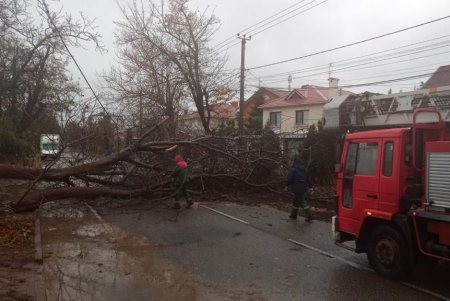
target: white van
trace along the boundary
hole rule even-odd
[[[60,149],[60,135],[58,134],[41,134],[40,145],[41,157],[43,158],[47,157],[56,156]]]

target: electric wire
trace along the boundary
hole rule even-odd
[[[367,66],[365,65],[369,65],[384,61],[391,60],[397,58],[415,54],[420,53],[425,51],[419,51],[414,53],[401,55],[394,57],[389,57],[382,59],[377,60],[373,60],[363,63],[348,66],[335,69],[333,69],[333,72],[345,72],[361,70],[373,68],[395,64],[397,64],[405,62],[409,62],[415,60],[422,59],[449,53],[450,51],[446,51],[437,53],[434,53],[429,55],[410,58],[403,60],[399,60],[392,62],[382,64],[378,64],[374,66]],[[315,71],[319,72],[302,74],[302,76],[296,76],[292,79],[296,79],[318,75],[328,74],[329,72],[328,70],[324,71],[320,71],[318,70],[325,69],[321,67],[321,69],[309,70],[310,72]],[[273,83],[280,82],[285,80],[285,78],[275,79],[270,80],[266,80],[267,83]],[[439,46],[441,47],[436,47],[436,49],[442,48],[445,46]],[[366,66],[361,68],[354,68],[360,66]],[[306,73],[304,72],[298,72],[295,74]],[[434,49],[430,49],[426,51],[435,50]],[[450,46],[448,45],[444,47]]]
[[[299,12],[294,15],[290,16],[287,16],[298,10],[307,6],[308,5],[313,3],[317,1],[318,0],[314,0],[310,2],[285,14],[280,17],[286,17],[286,18],[279,20],[280,19],[275,19],[268,22],[257,27],[256,28],[249,31],[244,31],[246,32],[242,35],[254,36],[263,32],[292,18],[308,11],[317,6],[329,1],[330,0],[325,0],[313,6]],[[215,49],[215,52],[220,53],[226,52],[227,51],[231,48],[241,43],[239,42],[235,42],[231,41]],[[278,21],[278,22],[267,27],[264,27],[276,21]],[[261,28],[263,28],[255,33],[253,32],[258,29],[260,29]],[[298,3],[300,4],[304,2],[305,0]],[[258,22],[261,23],[263,22]]]
[[[294,17],[295,17],[312,9],[330,0],[325,0],[321,2],[300,12],[296,14],[278,22],[257,32],[252,34],[252,36],[256,36],[258,34],[267,30],[271,28],[287,21]],[[310,4],[316,1],[311,1],[311,2],[307,4]]]
[[[272,19],[274,20],[271,20],[266,23],[262,24],[259,26],[245,33],[245,34],[254,36],[255,35],[258,33],[252,33],[256,31],[259,29],[263,28],[268,25],[280,19]],[[304,5],[286,13],[279,17],[281,19],[297,11],[298,10],[303,8],[308,5],[317,1],[318,0],[312,0]],[[290,16],[287,18],[283,20],[287,20],[291,18],[291,16]],[[303,0],[302,2],[304,2]]]
[[[450,18],[450,15],[448,15],[443,17],[432,20],[411,26],[398,30],[384,34],[365,39],[340,46],[324,50],[309,54],[294,58],[284,60],[272,63],[262,65],[249,68],[251,70],[259,69],[267,67],[281,64],[314,56],[322,54],[353,46],[357,45],[378,39],[385,37],[403,32],[423,26],[427,25],[444,20]]]
[[[334,72],[338,71],[342,72],[346,72],[359,70],[363,70],[365,69],[378,67],[395,64],[406,62],[409,62],[413,60],[422,59],[431,57],[439,55],[446,54],[450,53],[450,51],[445,51],[447,52],[442,52],[430,55],[422,56],[393,62],[382,64],[378,64],[380,65],[366,67],[358,68],[353,68],[347,67],[339,69],[334,70]],[[327,74],[329,72],[322,72],[320,73],[310,74],[306,76],[311,76],[323,74]]]
[[[384,53],[417,45],[422,44],[429,42],[438,40],[446,37],[450,37],[450,35],[445,35],[435,38],[405,45],[376,52],[359,56],[353,58],[345,59],[337,61],[330,63],[334,66],[338,66],[345,62],[350,62],[357,59],[362,58],[366,58],[371,61],[371,56]],[[304,71],[327,69],[330,67],[329,64],[323,64],[305,68],[299,69],[286,72],[260,76],[260,78],[270,78],[289,75],[300,73]],[[415,50],[420,48],[415,48],[404,51],[410,51]],[[428,45],[422,47],[428,47],[436,44]],[[394,53],[386,55],[392,55],[396,53]],[[445,41],[448,42],[450,41]]]
[[[306,1],[307,0],[302,0],[270,16],[240,31],[241,32],[245,32],[253,28],[254,27],[259,25],[272,18],[277,16],[282,13]],[[215,49],[219,46],[230,40],[235,38],[236,36],[237,35],[233,35],[231,36],[220,43],[214,46],[213,49]]]
[[[43,3],[45,8],[45,12],[47,15],[51,24],[58,35],[64,47],[72,59],[83,78],[91,91],[93,93],[94,97],[101,107],[105,113],[110,119],[112,122],[117,123],[115,121],[105,107],[95,92],[87,78],[79,65],[77,61],[69,49],[66,43],[63,38],[61,33],[54,22],[52,17],[51,16],[48,6],[45,0],[42,0],[42,4]]]
[[[340,88],[350,88],[368,86],[382,84],[394,82],[403,81],[420,78],[427,77],[433,74],[434,73],[424,73],[426,74],[422,74],[405,77],[395,79],[379,81],[375,82],[359,84],[353,84],[340,86]]]
[[[401,63],[413,61],[411,60],[425,59],[434,56],[439,55],[446,54],[450,53],[450,51],[445,51],[447,52],[443,52],[431,55],[417,57],[412,59],[401,60],[399,61],[381,64],[373,66],[364,67],[360,68],[350,68],[352,69],[343,68],[335,70],[336,71],[344,72],[348,72],[360,70],[363,70],[371,68],[375,68],[379,67],[384,66]],[[318,75],[321,73],[316,73],[311,75],[308,76]],[[326,74],[326,72],[322,72],[321,74]]]

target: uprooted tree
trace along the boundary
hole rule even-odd
[[[70,198],[89,199],[103,196],[123,198],[145,197],[147,201],[153,201],[167,199],[173,196],[170,173],[173,168],[173,157],[175,153],[183,154],[189,163],[191,173],[190,180],[194,191],[216,191],[229,192],[231,187],[243,190],[253,187],[258,189],[277,190],[280,186],[279,170],[282,165],[278,138],[269,132],[260,137],[221,137],[211,136],[201,137],[191,140],[179,140],[169,141],[159,140],[159,131],[166,119],[154,126],[131,145],[110,156],[105,156],[91,162],[75,164],[71,166],[61,167],[56,159],[43,168],[37,168],[0,164],[0,178],[27,180],[26,188],[21,194],[10,194],[6,191],[0,192],[0,197],[4,205],[15,211],[34,210],[41,204],[50,201]]]

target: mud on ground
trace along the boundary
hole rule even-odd
[[[42,284],[41,265],[34,260],[34,243],[35,223],[36,215],[29,213],[27,214],[0,214],[0,300],[4,301],[20,300],[25,301],[36,300],[36,293],[38,289]],[[250,206],[269,206],[285,212],[290,212],[292,204],[292,194],[284,192],[280,194],[274,193],[256,193],[240,193],[233,195],[205,194],[200,197],[194,197],[195,201],[222,202],[230,202]],[[332,215],[335,207],[334,198],[334,187],[317,187],[315,193],[308,197],[308,203],[312,208],[315,218],[322,220],[330,221]],[[130,201],[110,200],[103,200],[105,206],[114,205],[124,208]],[[131,202],[135,205],[140,202]]]
[[[0,215],[0,300],[24,300],[22,301],[35,300],[35,288],[40,285],[40,265],[34,260],[34,234],[35,214],[9,214],[7,215]]]

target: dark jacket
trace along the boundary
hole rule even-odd
[[[306,193],[307,189],[312,187],[311,183],[310,182],[308,174],[304,166],[300,164],[294,164],[289,170],[287,183],[291,190],[294,194],[301,194]]]

